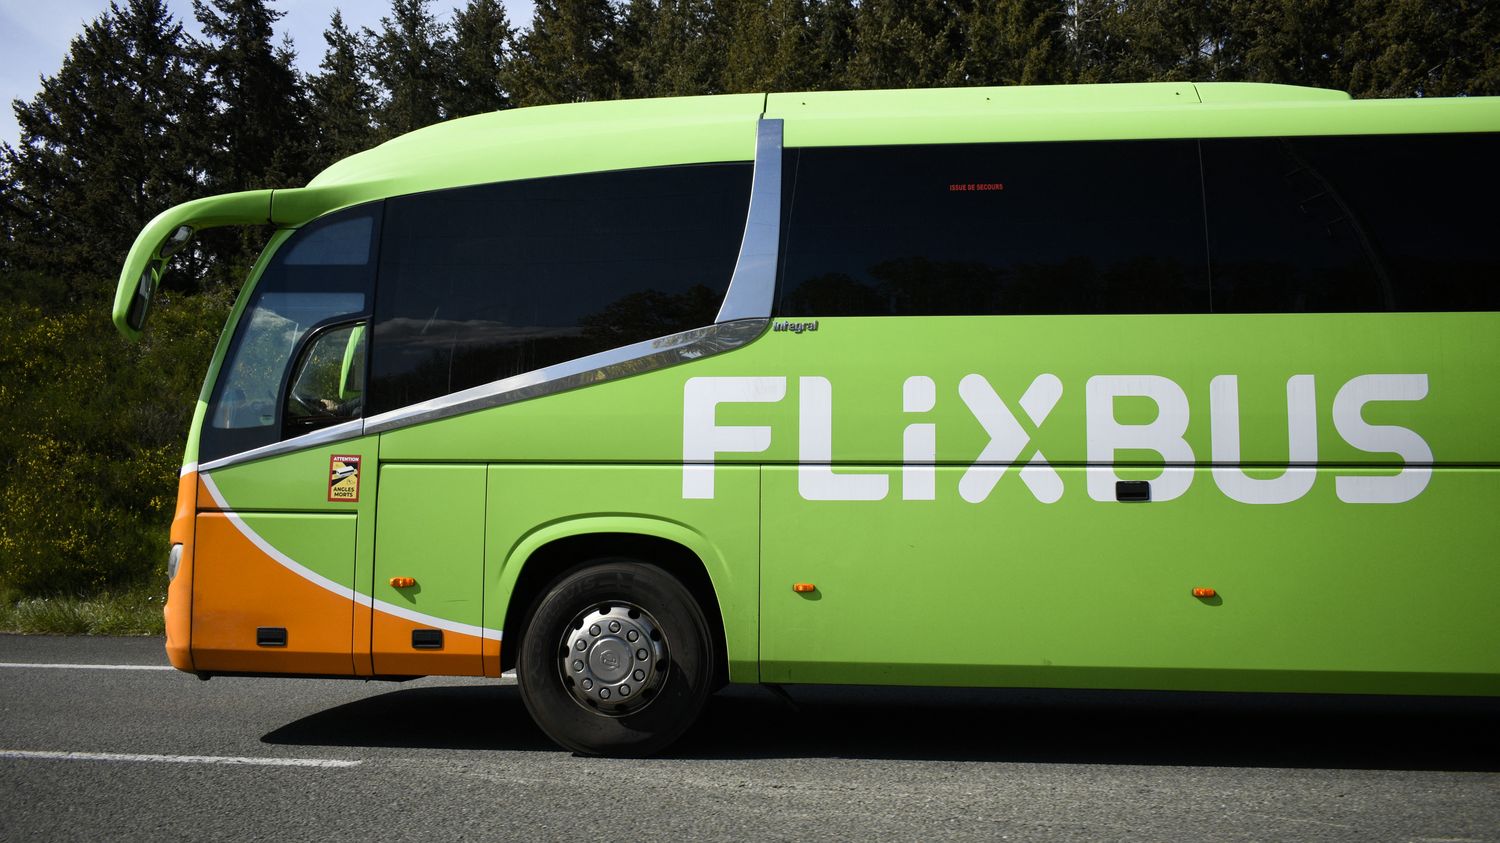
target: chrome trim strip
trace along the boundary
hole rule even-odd
[[[769,318],[752,318],[713,325],[613,349],[507,378],[374,416],[365,420],[364,433],[373,434],[470,412],[500,406],[667,367],[744,346],[761,335],[769,323]]]
[[[198,468],[201,473],[307,448],[357,438],[363,434],[363,420],[355,419],[316,431],[200,464]]]
[[[758,124],[756,149],[752,180],[752,189],[745,230],[736,264],[726,296],[715,321],[721,323],[742,319],[770,317],[773,305],[778,257],[781,214],[783,120],[762,118]]]

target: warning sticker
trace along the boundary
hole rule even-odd
[[[361,455],[331,455],[330,460],[328,502],[359,502],[360,469]]]

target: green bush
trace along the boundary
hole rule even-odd
[[[0,571],[0,586],[26,598],[93,595],[162,581],[182,448],[201,379],[230,302],[224,293],[162,297],[146,339],[136,345],[120,338],[108,321],[109,304],[102,299],[58,307],[17,301],[0,311],[0,406],[7,408],[0,420]],[[16,278],[7,278],[7,287],[20,286]]]

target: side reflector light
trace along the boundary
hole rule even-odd
[[[416,579],[409,577],[392,577],[389,581],[390,586],[394,588],[408,588],[416,585]]]
[[[1212,598],[1218,595],[1214,588],[1197,587],[1192,589],[1192,595],[1196,598]]]
[[[793,591],[800,594],[810,593],[816,590],[816,586],[811,583],[795,583],[793,586]]]

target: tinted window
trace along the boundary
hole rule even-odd
[[[1198,157],[1194,141],[1129,141],[807,149],[787,151],[780,312],[789,315],[896,315],[1199,312],[1208,310],[1208,282]]]
[[[376,203],[329,215],[302,228],[284,243],[263,272],[240,319],[215,388],[201,436],[200,460],[208,461],[279,441],[283,428],[281,396],[288,369],[299,347],[315,327],[335,320],[355,318],[367,314],[375,273],[375,246],[380,225],[380,205]],[[288,436],[302,431],[288,427]]]
[[[1236,312],[1500,310],[1500,251],[1496,245],[1492,204],[1500,188],[1500,143],[1493,134],[1442,136],[1382,136],[1204,141],[1202,146],[1212,255],[1214,311]]]
[[[381,412],[608,349],[711,324],[727,288],[745,224],[752,165],[734,163],[591,174],[496,184],[388,199],[374,334],[370,412]]]

